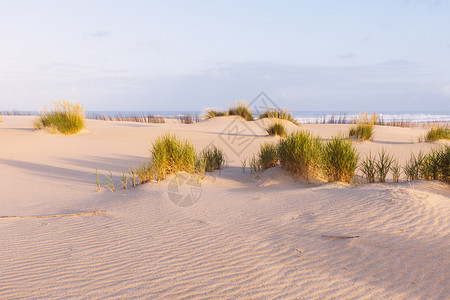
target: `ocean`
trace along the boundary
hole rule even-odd
[[[450,122],[450,111],[417,111],[413,112],[397,111],[384,111],[382,112],[376,112],[384,122],[399,121],[418,123],[431,122]],[[300,123],[328,123],[337,122],[340,120],[348,121],[357,118],[361,112],[355,111],[342,112],[336,111],[293,111],[292,113],[295,119]],[[201,116],[204,111],[87,111],[86,114],[89,117],[93,117],[99,115],[103,115],[107,117],[123,116],[122,117],[141,115],[146,115],[162,116],[166,118],[176,118],[183,115],[189,114],[192,116]]]

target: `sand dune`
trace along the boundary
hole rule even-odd
[[[321,299],[327,298],[414,299],[445,299],[450,292],[449,234],[450,190],[448,185],[435,181],[420,181],[352,186],[344,184],[316,184],[295,180],[278,167],[257,175],[241,172],[240,161],[256,151],[262,142],[275,142],[278,138],[266,136],[263,129],[265,120],[241,124],[236,118],[218,118],[196,124],[147,124],[88,121],[88,131],[76,136],[57,136],[31,129],[30,117],[4,117],[4,123],[0,127],[0,190],[0,216],[21,216],[27,218],[0,218],[0,298],[105,298],[298,298]],[[171,178],[159,183],[149,183],[130,190],[96,192],[95,167],[103,175],[110,169],[117,179],[121,172],[146,159],[153,138],[164,132],[172,132],[189,139],[200,149],[213,143],[226,151],[229,166],[220,172],[208,175],[199,188],[182,184],[178,193],[192,196],[194,205],[184,207],[176,206],[169,196]],[[355,144],[361,153],[375,152],[384,147],[403,162],[413,153],[432,148],[433,143],[417,143],[417,137],[424,133],[424,129],[410,128],[376,127],[374,141]],[[324,138],[347,131],[348,125],[304,125],[308,129]],[[356,238],[332,238],[350,236]]]

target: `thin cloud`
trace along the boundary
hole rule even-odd
[[[339,54],[338,58],[345,59],[349,59],[356,58],[356,54],[352,53],[348,53],[340,55]]]
[[[91,37],[98,38],[100,38],[108,36],[110,33],[107,31],[103,30],[99,30],[97,31],[96,31],[92,33],[91,32]]]

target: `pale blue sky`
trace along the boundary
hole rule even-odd
[[[410,110],[450,110],[450,1],[403,1],[399,0],[355,1],[148,1],[41,1],[0,0],[0,109],[36,110],[49,101],[64,98],[84,104],[87,110],[200,110],[205,107],[225,107],[231,102],[241,99],[251,100],[264,90],[279,106],[297,110]]]

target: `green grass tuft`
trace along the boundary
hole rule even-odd
[[[415,180],[420,178],[420,175],[424,158],[424,156],[422,152],[420,152],[417,156],[413,154],[412,153],[410,158],[406,163],[403,169],[407,180]]]
[[[200,155],[201,159],[203,159],[205,164],[204,168],[206,172],[211,172],[215,170],[220,170],[223,166],[225,163],[225,159],[223,151],[215,146],[213,146],[203,150]]]
[[[375,167],[377,175],[379,182],[385,182],[386,177],[391,168],[393,161],[393,156],[389,155],[384,148],[378,153],[378,157],[375,163]]]
[[[234,115],[242,117],[244,120],[248,121],[252,121],[253,119],[253,113],[250,108],[248,103],[244,100],[241,100],[229,106],[228,113],[230,116]]]
[[[428,142],[430,142],[442,139],[450,139],[450,127],[435,126],[429,130],[425,136],[425,140]]]
[[[321,142],[319,138],[312,136],[310,132],[306,131],[299,131],[291,134],[279,142],[278,149],[278,153],[280,164],[288,171],[297,176],[304,176],[308,179],[310,175],[314,175],[319,168],[319,164],[321,148]]]
[[[265,170],[269,168],[274,167],[278,165],[278,159],[277,146],[273,144],[269,144],[268,143],[261,145],[260,148],[258,155],[258,164],[259,170]]]
[[[322,148],[321,166],[324,174],[329,182],[335,181],[346,182],[350,182],[354,176],[354,174],[358,164],[358,155],[352,144],[349,140],[342,137],[333,137],[331,141],[326,142]]]
[[[287,133],[287,132],[283,123],[278,121],[274,122],[266,129],[266,130],[269,135],[274,135],[282,137],[286,137]]]
[[[268,118],[273,118],[286,120],[298,125],[297,121],[294,119],[292,113],[290,112],[286,109],[275,108],[267,107],[265,111],[259,115],[259,119]]]
[[[54,102],[48,107],[44,107],[44,112],[39,113],[39,117],[32,123],[36,129],[40,129],[47,127],[62,134],[68,135],[75,134],[86,128],[85,121],[85,114],[83,106],[79,105],[78,103],[74,103],[63,100],[61,101]]]
[[[423,159],[420,173],[422,178],[426,180],[441,180],[445,182],[450,183],[450,146],[446,145],[445,147],[433,149],[426,155],[425,155]]]
[[[368,113],[367,112],[359,115],[359,118],[357,122],[357,126],[355,127],[350,128],[349,132],[349,136],[351,137],[353,136],[357,136],[358,140],[371,140],[373,137],[373,128],[374,124],[378,118],[377,114],[373,114],[369,117]]]
[[[155,176],[158,181],[165,178],[169,174],[181,172],[195,173],[197,165],[197,158],[194,146],[190,143],[186,141],[182,141],[174,135],[166,134],[156,139],[153,145],[151,152],[151,157],[154,169]]]
[[[360,171],[363,173],[366,178],[368,183],[373,183],[375,182],[376,170],[376,160],[374,156],[369,152],[366,156],[361,162],[359,166]]]
[[[222,110],[210,109],[209,108],[204,110],[206,111],[203,114],[205,119],[210,119],[210,118],[226,116],[228,115],[228,112],[226,112]]]

